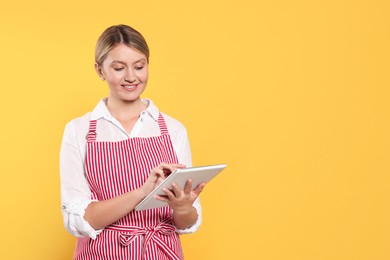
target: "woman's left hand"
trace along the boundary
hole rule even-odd
[[[166,195],[162,196],[157,195],[155,198],[159,200],[167,202],[172,209],[176,212],[185,212],[190,210],[195,200],[199,195],[203,189],[206,184],[202,183],[193,189],[192,188],[192,181],[190,178],[186,183],[183,190],[175,183],[172,184],[172,190],[165,188],[163,190]]]

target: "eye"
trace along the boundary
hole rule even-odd
[[[135,70],[142,70],[143,68],[143,66],[137,66],[136,65]]]
[[[116,71],[121,71],[125,68],[123,67],[118,67],[113,69]]]

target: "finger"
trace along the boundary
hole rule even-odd
[[[178,169],[181,169],[186,168],[186,165],[182,164],[172,164],[168,165],[170,166],[170,172],[169,172],[165,175],[167,176],[174,172]]]
[[[173,164],[170,164],[163,162],[159,164],[158,168],[162,169],[166,168],[164,169],[171,169],[169,170],[173,169]]]
[[[188,179],[186,182],[185,186],[184,187],[184,192],[185,194],[189,194],[191,192],[192,188],[192,181],[193,183],[192,179]]]
[[[169,200],[167,196],[163,195],[155,195],[154,198],[160,201],[167,202],[169,202]]]
[[[166,167],[173,166],[171,167],[182,168],[187,166],[185,164],[177,163],[169,163],[164,162],[160,163],[158,167],[162,169],[164,167]]]
[[[176,169],[180,168],[184,168],[187,166],[183,164],[175,164],[161,163],[158,167],[158,168],[163,170],[165,177],[169,176],[171,173],[176,171]]]
[[[176,197],[177,197],[181,196],[181,192],[182,192],[180,188],[176,183],[172,183],[172,190],[175,196]]]
[[[165,177],[164,175],[164,171],[161,169],[157,167],[157,168],[152,169],[151,174],[153,174],[158,177],[164,178]]]
[[[173,192],[167,188],[163,188],[163,192],[165,193],[168,198],[168,199],[172,199],[176,197],[175,196]]]
[[[168,164],[164,163],[164,166],[168,166],[175,170],[175,169],[180,168],[186,168],[186,166],[187,165],[178,163],[176,164]]]
[[[173,166],[176,168],[186,168],[186,165],[184,164],[174,164]]]
[[[199,195],[202,191],[206,184],[207,183],[202,183],[198,185],[193,191],[196,195],[196,196],[200,196]]]
[[[158,177],[156,183],[156,185],[160,185],[164,180],[164,178]]]
[[[162,163],[157,167],[162,170],[163,170],[164,174],[167,175],[168,175],[173,172],[176,168],[172,165],[166,163]]]

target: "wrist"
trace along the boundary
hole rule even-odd
[[[135,190],[134,191],[134,192],[136,195],[140,200],[144,199],[147,195],[146,191],[141,187]]]
[[[176,228],[181,229],[185,229],[190,227],[196,223],[198,216],[195,208],[191,206],[191,207],[180,209],[173,210],[173,221]]]
[[[195,211],[195,209],[192,205],[184,207],[173,208],[173,213],[177,216],[185,216],[191,214],[193,213],[191,212]]]

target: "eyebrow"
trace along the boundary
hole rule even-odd
[[[122,61],[117,60],[113,60],[111,63],[111,64],[118,63],[125,65],[126,65],[128,64]],[[146,62],[146,59],[144,58],[142,58],[138,60],[133,63],[134,64],[142,61],[145,62]]]

